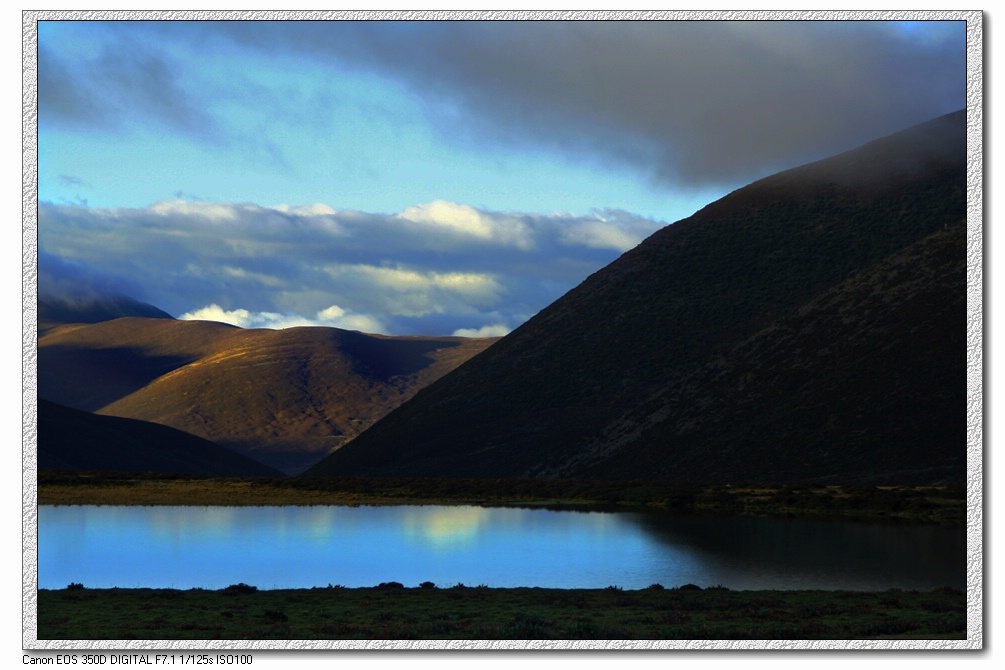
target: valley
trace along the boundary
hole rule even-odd
[[[506,479],[650,480],[691,484],[960,485],[966,476],[966,336],[965,115],[961,110],[842,154],[760,180],[659,231],[503,338],[392,337],[324,327],[248,329],[208,321],[176,320],[154,307],[121,296],[86,305],[40,302],[38,352],[38,397],[71,409],[172,427],[284,473],[312,477],[410,477]],[[41,431],[40,463],[71,464],[86,470],[115,470],[112,460],[48,459],[54,433]],[[167,465],[134,462],[125,470],[171,471]]]

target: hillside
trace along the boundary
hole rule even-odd
[[[673,431],[651,432],[629,450],[626,443],[608,441],[630,412],[659,413],[660,397],[690,406],[688,417],[702,419],[704,411],[687,391],[687,378],[723,360],[743,370],[741,346],[764,329],[778,325],[846,281],[869,270],[926,237],[963,221],[966,203],[966,113],[958,112],[828,159],[762,179],[661,230],[586,281],[478,357],[426,389],[307,474],[504,477],[592,477],[720,479],[721,454],[703,444],[729,444],[732,472],[755,474],[745,467],[767,457],[750,442],[763,423],[721,412],[719,429],[707,429],[684,447],[698,465],[677,469]],[[886,473],[888,452],[910,455],[918,428],[906,411],[882,428],[887,450],[873,459],[839,455],[827,462],[810,460],[797,474],[780,467],[758,472],[784,479],[825,477],[834,472],[863,477]],[[920,363],[909,356],[891,356],[887,366],[913,382],[959,384],[948,391],[954,400],[938,405],[940,415],[912,416],[927,421],[958,421],[951,409],[964,391],[965,350],[960,343],[958,356],[934,362],[932,382],[912,373]],[[934,350],[949,351],[965,336],[965,321],[936,320],[938,315],[903,307],[903,317],[932,332]],[[844,317],[865,334],[861,347],[899,350],[889,337],[910,337],[914,324],[886,333],[874,327],[868,314],[853,310]],[[848,381],[826,369],[827,357],[808,356],[809,374],[844,386],[848,397],[872,397],[883,389],[860,376]],[[771,379],[797,360],[799,352],[780,342],[773,358],[765,353],[754,378]],[[796,404],[781,412],[790,420],[802,415],[801,401],[779,385],[773,396]],[[859,426],[854,401],[835,409],[835,421]],[[957,456],[965,454],[965,432],[948,432],[955,440],[939,448]],[[808,425],[775,435],[799,441],[816,428]],[[827,338],[805,342],[808,347],[826,347]],[[836,453],[844,453],[842,444],[829,444]],[[964,417],[965,404],[958,402],[958,417]],[[822,402],[832,395],[809,396]],[[965,271],[963,252],[957,259]]]
[[[883,484],[963,483],[965,470],[966,374],[962,359],[966,346],[966,229],[962,222],[929,236],[831,290],[743,342],[727,356],[711,362],[605,427],[600,436],[568,462],[553,465],[549,475],[631,476],[642,470],[664,480],[700,480],[718,483],[800,481]]]
[[[68,296],[43,295],[38,298],[38,327],[40,333],[62,324],[75,323],[96,323],[123,317],[172,318],[169,314],[151,305],[136,300],[127,296],[116,295],[110,296],[97,296],[93,295],[72,297]]]
[[[203,439],[166,426],[130,419],[102,416],[76,410],[40,399],[38,407],[38,469],[146,472],[234,477],[281,477],[281,473],[251,459],[240,456]]]
[[[359,433],[421,388],[487,347],[493,339],[386,337],[320,327],[307,327],[278,330],[247,330],[219,323],[130,317],[90,324],[67,324],[40,334],[38,345],[38,385],[40,397],[84,411],[143,420],[177,428],[286,472],[299,472]]]

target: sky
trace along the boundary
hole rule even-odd
[[[966,105],[966,36],[963,22],[776,21],[292,22],[45,21],[38,25],[38,285],[40,297],[121,293],[155,305],[177,317],[212,319],[247,327],[325,325],[393,335],[504,335],[652,233],[759,177],[829,156]]]

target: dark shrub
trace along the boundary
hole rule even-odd
[[[224,589],[224,592],[238,594],[248,594],[258,591],[257,586],[253,586],[243,583],[230,585]]]
[[[432,589],[436,588],[436,584],[430,581],[426,581],[419,584],[420,588],[427,589]]]

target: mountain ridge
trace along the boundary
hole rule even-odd
[[[966,198],[966,113],[961,111],[878,140],[843,154],[761,179],[662,229],[589,278],[480,356],[428,387],[307,473],[312,475],[523,476],[545,463],[570,458],[598,435],[610,421],[714,359],[726,355],[743,341],[843,282],[964,217]]]

